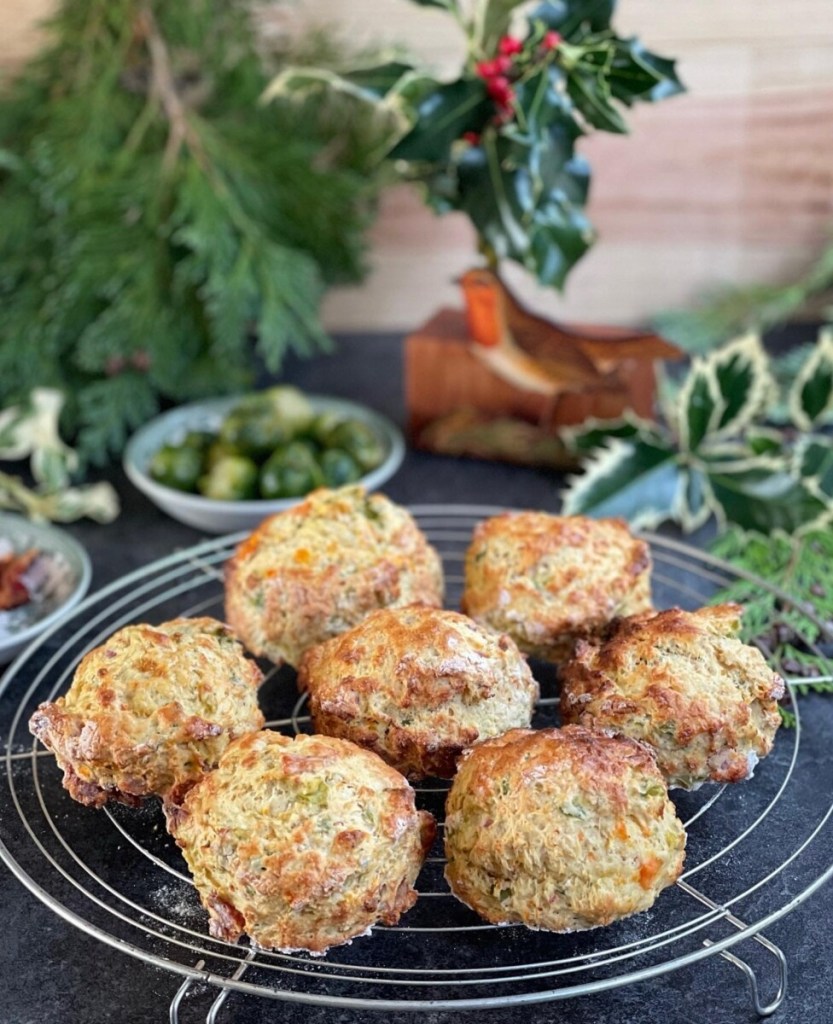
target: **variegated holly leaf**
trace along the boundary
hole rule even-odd
[[[828,327],[820,332],[818,340],[796,377],[789,393],[788,400],[791,419],[802,429],[807,431],[833,411],[833,328]]]
[[[526,0],[480,0],[475,12],[473,40],[481,55],[490,56],[494,53],[501,37],[508,32],[512,15],[515,9],[521,5]]]
[[[564,514],[584,514],[596,517],[622,517],[635,526],[650,528],[671,517],[679,487],[679,468],[674,449],[669,445],[652,444],[642,439],[623,440],[614,437],[585,462],[583,475],[570,478],[562,496]]]
[[[773,381],[769,368],[769,361],[757,333],[748,333],[720,347],[707,357],[706,362],[714,373],[721,401],[721,412],[714,427],[715,433],[725,436],[737,434],[756,418],[764,408],[773,385]]]
[[[732,462],[717,462],[708,465],[709,486],[715,501],[715,510],[721,523],[733,523],[744,529],[769,534],[779,529],[789,534],[821,528],[833,517],[833,505],[817,493],[808,483],[791,472],[786,460],[769,457],[760,457]]]
[[[678,489],[672,509],[671,518],[679,524],[684,532],[690,533],[704,525],[715,511],[714,501],[707,475],[701,467],[694,465],[688,465],[680,468]]]
[[[833,437],[814,435],[803,439],[797,445],[794,457],[793,470],[795,475],[805,479],[807,486],[829,500],[833,503]]]
[[[625,440],[639,438],[655,444],[662,444],[665,437],[656,423],[639,417],[631,410],[626,410],[622,416],[615,419],[601,419],[590,416],[579,425],[561,428],[559,432],[560,438],[569,450],[578,453],[589,453],[600,447],[607,441],[614,438]]]
[[[368,166],[376,166],[410,130],[415,117],[413,106],[416,99],[434,83],[402,62],[393,61],[382,65],[359,69],[343,74],[327,69],[292,66],[286,67],[266,88],[260,100],[265,103],[283,100],[298,104],[309,104],[312,114],[323,127],[342,134],[347,130],[360,135]]]
[[[696,357],[681,389],[677,395],[677,409],[666,408],[664,411],[669,422],[676,423],[681,450],[694,453],[705,438],[713,429],[722,411],[719,390],[713,370],[704,359]]]
[[[753,455],[783,456],[784,452],[784,435],[778,430],[756,425],[751,425],[744,435],[744,441]]]
[[[705,441],[733,436],[743,431],[763,410],[774,385],[767,357],[758,335],[751,333],[733,340],[703,358],[696,358],[678,397],[679,405],[676,416],[681,444],[684,450],[696,452]]]

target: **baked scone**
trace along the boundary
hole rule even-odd
[[[354,485],[334,490],[316,489],[305,501],[264,521],[237,549],[225,568],[226,616],[252,653],[295,666],[306,649],[350,628],[377,608],[417,603],[440,606],[444,593],[441,561],[408,512],[380,494],[367,495],[362,487]]]
[[[459,754],[476,741],[529,725],[539,688],[523,656],[509,636],[495,634],[460,613],[438,609],[415,606],[375,611],[351,630],[307,651],[299,662],[298,687],[309,690],[309,705],[315,732],[344,737],[372,750],[412,780],[429,776],[452,777]]]
[[[243,648],[226,625],[211,618],[176,619],[156,626],[143,624],[126,626],[81,660],[67,694],[53,702],[41,704],[30,720],[30,730],[53,753],[64,772],[63,786],[80,803],[100,807],[110,799],[134,805],[150,794],[164,795],[171,787],[196,779],[214,766],[231,739],[262,728],[264,719],[257,702],[257,690],[263,678],[258,665],[244,656]]]
[[[520,922],[532,928],[563,932],[595,928],[651,907],[660,891],[678,878],[684,861],[685,833],[650,750],[632,740],[574,725],[559,729],[515,730],[471,748],[464,756],[447,799],[445,832],[446,876],[454,894],[489,922],[502,923]]]
[[[395,924],[417,899],[413,884],[436,832],[432,815],[415,809],[414,791],[403,777],[374,754],[338,738],[302,735],[291,738],[268,730],[244,737],[229,746],[216,769],[182,796],[176,795],[165,806],[169,829],[183,852],[208,915],[211,935],[233,942],[245,931],[258,946],[286,951],[303,950],[318,953],[369,932],[374,923]]]
[[[513,637],[522,651],[542,659],[559,662],[571,654],[575,639],[596,636],[612,618],[650,609],[650,552],[646,543],[632,536],[623,520],[594,519],[578,516],[558,517],[540,511],[503,513],[478,524],[466,555],[462,610],[477,621]]]
[[[561,720],[614,730],[650,744],[670,786],[691,789],[705,782],[738,782],[750,777],[759,759],[770,752],[780,720],[777,701],[784,693],[784,680],[769,668],[760,651],[739,641],[742,607],[727,603],[690,612],[675,608],[650,615],[635,616],[612,624],[607,639],[597,644],[579,643],[574,659],[562,668]]]

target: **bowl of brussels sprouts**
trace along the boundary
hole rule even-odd
[[[166,513],[184,523],[215,534],[254,528],[264,517],[290,507],[319,486],[337,487],[357,481],[372,491],[392,476],[401,464],[405,448],[402,434],[387,418],[366,407],[341,398],[308,395],[291,386],[278,386],[245,395],[208,400],[177,407],[148,422],[133,435],[125,449],[124,468],[131,482]]]

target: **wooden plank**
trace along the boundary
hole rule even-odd
[[[833,216],[833,115],[833,88],[799,93],[762,93],[739,105],[690,96],[635,113],[637,145],[621,137],[599,134],[582,145],[595,170],[591,214],[605,239],[651,239],[673,234],[690,242],[727,239],[815,247],[825,239]]]
[[[42,38],[42,33],[39,27],[40,21],[51,13],[54,8],[55,0],[0,0],[0,82],[4,73],[13,73],[38,46]]]

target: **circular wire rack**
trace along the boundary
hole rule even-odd
[[[243,534],[213,540],[165,557],[99,591],[34,646],[11,669],[3,682],[0,721],[7,743],[4,799],[0,801],[0,857],[24,884],[61,917],[110,946],[195,981],[207,981],[224,989],[308,1004],[391,1011],[483,1009],[575,997],[654,977],[720,952],[747,973],[758,1013],[772,1012],[785,993],[786,965],[783,953],[758,933],[804,900],[833,874],[833,864],[821,869],[810,845],[833,848],[833,766],[822,730],[802,720],[791,687],[787,689],[796,727],[779,731],[773,753],[758,767],[754,781],[742,785],[671,792],[689,836],[685,872],[677,884],[661,894],[652,910],[592,932],[562,935],[488,924],[452,897],[443,876],[442,821],[447,784],[435,779],[416,786],[419,804],[437,815],[440,835],[416,884],[421,898],[396,927],[375,927],[373,934],[332,950],[323,958],[263,950],[210,938],[203,909],[156,800],[137,810],[117,806],[98,812],[74,804],[62,787],[56,762],[28,733],[28,719],[38,704],[64,692],[81,657],[129,622],[159,622],[178,616],[223,615],[222,567]],[[767,583],[674,539],[644,533],[652,548],[654,601],[657,607],[700,607],[737,579],[749,579],[790,611],[791,599]],[[410,509],[444,560],[449,607],[459,604],[463,557],[476,523],[502,508],[428,505]],[[268,726],[289,733],[311,730],[304,697],[298,698],[292,670],[270,668],[260,695]],[[757,994],[754,971],[728,948],[754,936],[775,959],[781,977],[774,1001],[765,1006]],[[551,666],[533,665],[542,688],[534,726],[558,725],[556,672]]]

